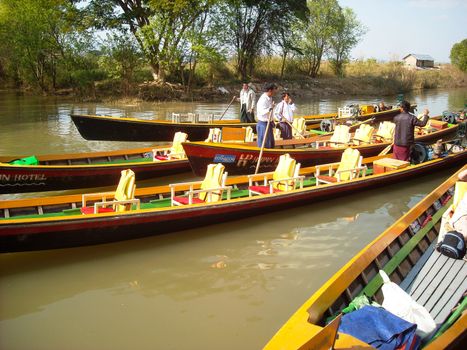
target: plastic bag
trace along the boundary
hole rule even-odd
[[[392,282],[384,271],[380,270],[379,272],[382,277],[383,281],[382,291],[384,299],[382,305],[386,310],[409,322],[416,324],[417,328],[416,334],[422,338],[422,339],[430,335],[436,328],[436,324],[433,318],[425,308],[412,299],[413,298],[396,284]]]

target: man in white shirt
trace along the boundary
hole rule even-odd
[[[240,101],[241,111],[240,119],[242,123],[255,123],[254,112],[254,107],[256,95],[252,88],[247,83],[243,83],[242,89],[241,89],[239,98],[236,99]]]
[[[285,91],[282,95],[282,101],[275,107],[274,114],[275,118],[279,121],[279,128],[281,131],[281,138],[285,140],[288,139],[292,139],[292,124],[294,119],[293,115],[296,108],[295,104],[293,102],[290,94]]]
[[[259,99],[257,103],[257,117],[258,121],[256,129],[258,138],[258,147],[263,147],[263,139],[264,141],[264,148],[274,148],[275,143],[274,142],[273,129],[272,110],[273,112],[274,103],[272,97],[276,94],[277,90],[277,86],[272,83],[267,83],[264,88],[264,92]],[[267,127],[269,121],[269,127]]]

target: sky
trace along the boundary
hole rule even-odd
[[[434,58],[435,62],[442,63],[448,63],[451,49],[454,44],[467,38],[467,0],[338,0],[341,6],[352,8],[360,22],[367,28],[367,32],[363,37],[358,45],[353,49],[351,54],[353,59],[364,59],[373,58],[386,61],[391,60],[400,60],[405,56],[411,53],[418,54],[427,54]]]

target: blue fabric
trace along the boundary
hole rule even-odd
[[[262,147],[262,144],[263,140],[266,130],[267,126],[267,122],[262,121],[258,121],[256,129],[257,129],[257,133],[258,139],[257,138],[258,147]],[[272,122],[270,123],[268,132],[266,136],[266,139],[264,147],[267,148],[274,148],[275,145],[273,131],[273,126]]]
[[[407,343],[406,349],[418,349],[420,344],[420,339],[415,335],[416,325],[408,322],[396,316],[382,308],[370,306],[364,306],[363,308],[345,315],[343,317],[339,328],[339,332],[345,333],[355,337],[378,349],[387,350],[396,349]],[[415,345],[411,346],[412,342]]]

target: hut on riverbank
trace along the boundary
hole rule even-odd
[[[424,54],[409,54],[402,59],[407,67],[418,68],[434,68],[434,60],[431,56]]]

